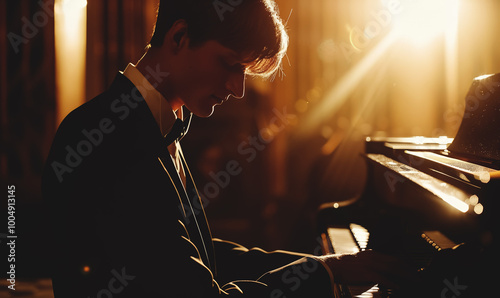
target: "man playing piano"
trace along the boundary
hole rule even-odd
[[[284,251],[266,252],[260,249],[249,249],[233,243],[212,238],[199,197],[179,144],[192,113],[200,117],[210,117],[214,108],[230,98],[243,98],[245,89],[245,76],[250,75],[267,77],[277,70],[286,51],[288,38],[274,2],[270,0],[161,0],[155,30],[147,51],[136,65],[129,64],[124,71],[119,73],[108,90],[76,109],[65,118],[58,130],[49,155],[43,177],[43,196],[50,206],[53,238],[51,242],[54,297],[209,297],[230,296],[257,297],[334,297],[335,282],[352,283],[379,282],[393,286],[411,275],[404,265],[392,258],[367,251],[354,255],[317,257]]]

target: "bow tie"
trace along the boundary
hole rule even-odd
[[[167,133],[164,137],[165,141],[167,145],[168,146],[174,142],[175,140],[179,141],[184,137],[187,132],[189,128],[192,116],[192,112],[188,112],[186,116],[184,121],[178,118],[177,118],[172,127],[169,133]]]

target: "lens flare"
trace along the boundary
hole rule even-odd
[[[459,0],[407,0],[402,2],[402,10],[400,14],[394,16],[394,25],[393,29],[402,37],[416,45],[422,46],[427,44],[437,37],[449,32],[453,32],[457,25],[458,21]]]

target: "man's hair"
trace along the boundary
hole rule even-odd
[[[243,57],[248,65],[247,73],[253,75],[268,76],[274,73],[280,66],[288,46],[288,36],[279,14],[278,8],[274,0],[160,0],[154,32],[149,46],[156,47],[162,46],[165,35],[175,22],[181,19],[186,21],[188,28],[187,34],[190,39],[192,48],[198,46],[209,40],[214,40],[231,49]]]

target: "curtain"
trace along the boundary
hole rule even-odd
[[[55,131],[55,102],[54,34],[53,1],[0,1],[0,84],[0,175],[1,187],[6,190],[7,186],[14,185],[16,198],[15,229],[23,244],[16,247],[16,254],[23,257],[16,259],[16,277],[21,282],[23,278],[48,277],[47,248],[39,243],[47,243],[47,235],[46,214],[41,203],[41,174]],[[7,207],[7,192],[2,203]]]
[[[36,2],[28,1],[1,1],[0,6],[0,30],[3,37],[1,41],[0,64],[0,107],[1,143],[0,150],[0,158],[1,180],[7,183],[17,184],[20,194],[25,198],[25,202],[36,202],[40,200],[40,180],[43,164],[51,144],[51,139],[55,132],[55,122],[54,118],[55,110],[54,55],[54,24],[50,5],[43,8]]]
[[[111,0],[105,1],[89,0],[87,7],[87,84],[87,99],[91,99],[109,86],[119,70],[123,71],[128,63],[136,63],[141,57],[153,31],[158,0],[137,0],[133,1],[121,0]]]

